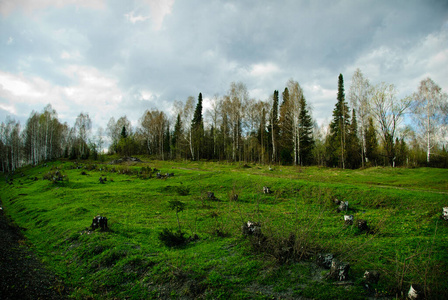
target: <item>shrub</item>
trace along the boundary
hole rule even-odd
[[[189,188],[182,185],[177,187],[176,188],[177,194],[181,196],[186,196],[190,193],[190,189]]]
[[[160,232],[158,237],[159,239],[165,246],[170,247],[178,247],[182,246],[186,244],[188,240],[185,236],[183,232],[179,231],[174,232],[168,228],[164,228],[162,232]]]
[[[57,170],[53,170],[43,175],[43,179],[46,180],[48,180],[55,184],[59,182],[63,182],[64,181],[68,182],[69,181],[68,176],[64,175],[61,171],[56,169]]]

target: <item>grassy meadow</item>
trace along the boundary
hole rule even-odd
[[[1,180],[0,193],[3,209],[23,230],[29,244],[42,260],[66,282],[74,299],[143,299],[158,298],[253,299],[292,298],[331,299],[364,299],[368,297],[404,297],[411,283],[422,285],[428,298],[448,298],[448,222],[441,219],[442,207],[448,206],[448,170],[424,168],[410,169],[375,168],[347,170],[313,167],[270,166],[209,162],[175,162],[155,161],[141,156],[142,161],[111,164],[92,161],[59,161],[16,170],[12,185]],[[341,261],[350,263],[349,281],[342,284],[327,277],[330,271],[316,264],[317,253],[332,253]],[[158,237],[166,227],[176,233],[180,226],[186,237],[191,237],[186,244],[178,247],[167,247]],[[249,220],[260,223],[264,241],[242,235],[242,225]],[[89,230],[92,218],[98,215],[107,216],[109,231]],[[370,228],[369,232],[361,231],[355,225],[344,224],[344,214],[354,215],[355,220],[364,219]],[[379,282],[366,285],[363,275],[366,270],[377,270],[380,274]],[[349,202],[349,212],[337,212],[336,199]],[[178,214],[169,205],[174,199],[186,205]],[[170,177],[158,179],[154,167],[162,174],[175,173]],[[264,185],[272,190],[271,194],[263,194]],[[64,180],[53,182],[52,178],[60,175]],[[216,199],[207,198],[207,192],[213,192]],[[103,185],[99,181],[99,177],[108,178]]]

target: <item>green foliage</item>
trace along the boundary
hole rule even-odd
[[[132,136],[127,136],[125,133],[126,137],[122,136],[118,143],[117,148],[117,152],[119,155],[126,156],[131,156],[135,153],[137,152],[138,146],[137,142],[135,140]]]
[[[376,131],[373,123],[373,119],[369,116],[368,122],[368,126],[365,130],[366,146],[366,157],[370,163],[370,166],[376,166],[378,163],[379,154],[378,153],[378,143],[376,135]]]
[[[363,299],[374,296],[364,289],[362,277],[366,269],[380,270],[380,281],[375,287],[379,295],[391,297],[408,289],[411,282],[426,286],[427,298],[447,297],[448,278],[443,274],[448,267],[447,239],[448,225],[440,218],[442,206],[446,206],[448,171],[443,169],[417,168],[413,169],[381,167],[352,170],[312,167],[289,167],[277,166],[271,171],[267,166],[257,165],[245,168],[238,164],[188,161],[176,162],[157,161],[141,158],[149,163],[111,165],[87,161],[78,162],[62,161],[21,169],[13,177],[13,185],[0,181],[0,194],[3,210],[19,227],[28,229],[23,233],[43,260],[73,288],[71,296],[75,299],[93,298],[97,299],[132,298],[137,299],[178,297],[191,298],[247,298],[251,299],[304,297],[317,299],[358,298]],[[315,254],[321,251],[334,253],[340,260],[351,263],[350,279],[354,286],[338,286],[324,278],[327,271],[314,265]],[[335,199],[349,201],[349,212],[357,219],[367,220],[371,233],[359,232],[355,225],[344,225],[343,212],[336,212]],[[250,220],[260,223],[265,243],[257,243],[255,237],[242,238],[241,224]],[[70,181],[54,185],[41,178],[55,169],[70,177]],[[96,215],[107,216],[109,231],[89,231],[88,227]],[[175,176],[160,180],[155,178],[139,179],[142,174],[149,174],[155,169],[174,170]],[[201,202],[201,196],[212,190],[220,201]],[[263,186],[268,186],[275,192],[268,195],[262,193]],[[98,184],[98,177],[107,177],[107,184]],[[188,244],[196,233],[202,238]],[[189,192],[180,198],[182,187]],[[84,171],[90,176],[81,176]],[[182,231],[177,228],[181,223]]]
[[[362,162],[362,157],[361,144],[358,135],[358,127],[355,110],[352,110],[352,119],[351,123],[349,127],[347,139],[347,167],[355,169],[360,167]]]
[[[185,207],[185,203],[182,202],[177,200],[171,200],[173,201],[169,201],[169,208],[176,211],[176,213],[181,212],[183,211]]]

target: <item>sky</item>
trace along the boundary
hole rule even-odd
[[[209,107],[209,102],[215,95],[222,96],[228,92],[231,82],[241,82],[245,84],[252,99],[268,101],[275,90],[283,91],[289,79],[298,81],[312,110],[312,117],[320,124],[328,124],[336,102],[338,75],[343,74],[347,96],[354,71],[359,68],[372,85],[384,82],[396,85],[398,99],[416,92],[421,80],[430,77],[446,92],[448,91],[448,1],[340,0],[219,1],[179,0],[0,0],[0,123],[9,116],[25,125],[32,111],[42,112],[48,103],[56,110],[59,120],[73,126],[76,118],[82,112],[89,114],[94,130],[99,127],[106,128],[109,119],[125,116],[137,127],[139,119],[147,109],[159,109],[170,115],[175,101],[185,102],[190,95],[197,99],[199,92],[203,94],[205,108]]]

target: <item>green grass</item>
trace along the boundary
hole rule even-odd
[[[174,162],[152,161],[137,164],[113,166],[96,162],[76,164],[67,160],[19,170],[14,177],[14,186],[0,182],[0,195],[4,209],[24,231],[29,242],[42,259],[73,288],[72,296],[76,299],[151,298],[215,298],[261,299],[301,297],[324,299],[361,299],[374,294],[394,296],[408,289],[411,282],[426,286],[428,295],[434,298],[447,296],[448,280],[444,273],[448,268],[448,225],[440,217],[443,206],[448,206],[448,170],[423,168],[415,169],[372,168],[361,170],[346,170],[312,167],[307,168],[275,166],[273,171],[266,166],[251,165],[249,169],[240,164],[201,162]],[[248,220],[261,222],[263,234],[274,240],[286,239],[292,231],[305,247],[335,254],[338,258],[351,264],[350,278],[354,285],[340,287],[324,277],[329,272],[317,266],[312,255],[305,260],[279,263],[267,249],[254,250],[249,239],[242,237],[241,224]],[[181,228],[189,236],[198,235],[199,239],[177,248],[168,248],[159,241],[158,235],[164,228],[177,229],[176,213],[168,208],[171,200],[178,200],[187,204],[179,216]],[[355,226],[344,226],[343,213],[336,213],[335,199],[349,201],[350,214],[367,221],[374,234],[361,233]],[[380,282],[367,292],[363,287],[362,273],[368,269],[375,269],[381,272]],[[87,228],[96,215],[108,216],[110,232],[89,232]],[[147,166],[176,176],[165,179],[148,178],[135,172]],[[57,167],[66,176],[64,181],[55,183],[41,178]],[[213,202],[205,196],[209,190],[219,199]],[[268,195],[262,193],[263,186],[269,186],[274,192]],[[99,184],[99,176],[108,177],[106,184]],[[239,195],[238,201],[229,200],[234,193]]]

